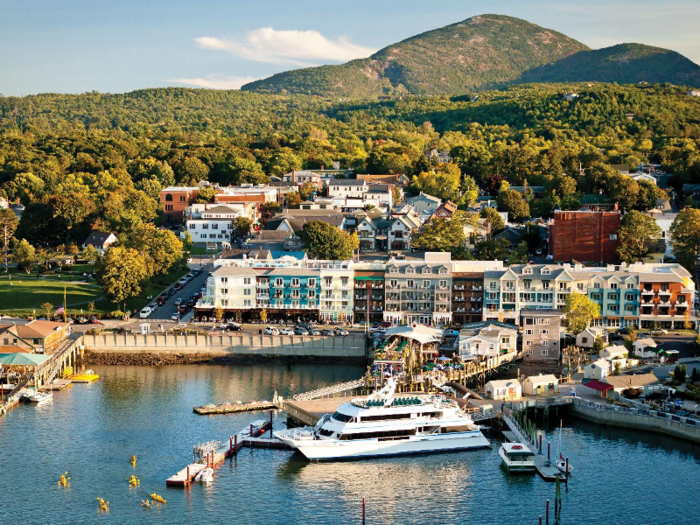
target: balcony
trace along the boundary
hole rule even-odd
[[[270,283],[268,282],[257,282],[256,285],[257,288],[268,288],[270,287]]]
[[[373,300],[383,300],[384,298],[384,296],[382,295],[372,295],[371,298]]]
[[[441,291],[445,291],[449,290],[449,287],[445,286],[438,286],[434,289]]]
[[[454,285],[453,288],[453,290],[460,291],[464,291],[466,290],[466,286]]]
[[[365,300],[367,299],[367,295],[355,295],[354,298],[357,299],[361,300]]]
[[[483,300],[483,296],[472,296],[470,299],[471,302],[482,302]]]
[[[257,294],[256,295],[256,299],[269,299],[269,293],[259,293]]]
[[[655,295],[655,292],[653,290],[649,290],[645,289],[641,291],[642,295]]]
[[[671,295],[671,291],[669,290],[659,290],[658,293],[660,295]]]
[[[470,313],[482,313],[482,308],[471,308],[470,311]]]
[[[669,307],[671,306],[671,302],[669,301],[661,301],[657,303],[658,308],[659,307]]]
[[[462,302],[466,301],[466,296],[461,295],[459,296],[453,296],[453,301],[458,302]]]
[[[370,287],[373,289],[383,289],[384,287],[384,285],[382,284],[374,284]]]
[[[472,286],[471,289],[471,291],[483,291],[483,287],[481,286]]]

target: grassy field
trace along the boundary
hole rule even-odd
[[[4,276],[0,280],[0,314],[7,315],[31,315],[35,312],[36,316],[44,316],[45,312],[40,305],[46,302],[52,303],[54,312],[63,302],[64,287],[65,285],[69,310],[68,315],[73,317],[80,314],[81,308],[86,316],[89,312],[88,307],[89,302],[95,302],[95,313],[106,314],[123,307],[123,305],[116,305],[104,298],[100,287],[95,283],[77,283],[67,281],[65,276],[59,281],[54,275],[46,279],[37,279],[35,275],[13,274],[11,281]],[[148,282],[143,292],[137,297],[126,301],[128,311],[139,310],[149,302],[148,296],[155,297],[166,288],[188,272],[187,268],[182,269],[178,268],[163,276],[157,276]]]

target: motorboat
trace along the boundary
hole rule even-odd
[[[207,467],[197,474],[195,481],[207,484],[213,480],[214,472],[213,468]]]
[[[365,398],[358,398],[339,406],[335,413],[324,415],[314,427],[274,431],[273,436],[300,452],[310,460],[331,460],[463,450],[488,447],[490,443],[470,417],[455,401],[440,396],[418,395],[394,396],[396,385],[394,378],[388,378],[386,385],[383,389]]]
[[[536,469],[534,458],[535,454],[527,445],[520,443],[503,443],[498,452],[503,464],[509,472],[534,472]]]
[[[92,370],[86,370],[78,374],[71,376],[71,381],[75,383],[93,383],[99,379],[99,375]]]
[[[28,391],[22,398],[27,402],[34,403],[38,405],[44,404],[52,400],[54,394],[50,392]]]

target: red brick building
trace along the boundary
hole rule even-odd
[[[171,222],[183,222],[185,209],[196,200],[200,191],[199,187],[170,186],[160,191],[159,198],[161,204],[163,208],[166,221]]]
[[[610,212],[596,211],[558,211],[549,223],[548,244],[549,255],[553,256],[554,261],[561,262],[573,260],[581,262],[614,263],[618,262],[618,257],[616,251],[618,244],[618,233],[621,223],[621,214],[617,211]]]

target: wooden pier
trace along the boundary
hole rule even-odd
[[[67,379],[54,379],[51,383],[42,385],[38,390],[45,391],[59,391],[71,384],[73,380]]]
[[[193,408],[193,412],[194,412],[200,415],[213,415],[239,413],[256,411],[277,409],[277,406],[271,402],[265,401],[254,401],[256,402],[242,403],[228,403],[217,405],[212,404]]]
[[[235,434],[229,438],[228,443],[216,446],[206,451],[201,461],[191,463],[166,480],[166,485],[185,487],[190,485],[201,471],[208,467],[215,468],[226,459],[235,456],[241,448],[259,448],[288,449],[291,447],[272,437],[273,415],[271,410],[269,420],[260,426],[251,425],[247,428]]]

